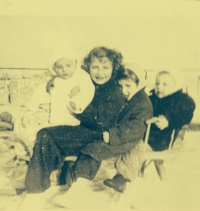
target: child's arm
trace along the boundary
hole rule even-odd
[[[73,113],[78,114],[82,113],[91,102],[94,96],[95,90],[95,88],[91,80],[90,76],[86,73],[85,73],[82,75],[83,77],[81,81],[78,86],[76,86],[71,90],[69,94],[70,100],[67,106]]]

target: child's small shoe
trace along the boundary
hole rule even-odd
[[[113,179],[108,179],[104,180],[104,185],[108,186],[108,187],[112,188],[117,191],[123,193],[125,191],[126,185],[127,180],[122,176],[122,175],[118,174],[114,176]]]

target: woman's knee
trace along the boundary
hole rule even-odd
[[[42,145],[46,145],[48,143],[49,145],[51,141],[51,137],[49,133],[46,129],[42,129],[37,133],[36,142],[37,144]]]
[[[38,131],[37,135],[37,139],[44,139],[48,137],[49,135],[48,131],[45,129],[40,129],[42,130]]]

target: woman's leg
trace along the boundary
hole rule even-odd
[[[42,129],[42,130],[38,132],[37,139],[34,148],[33,155],[30,161],[27,174],[26,176],[25,185],[26,191],[29,193],[36,193],[43,192],[50,187],[50,176],[52,171],[59,168],[59,166],[63,163],[64,159],[64,155],[63,154],[52,137],[46,129]]]
[[[55,170],[61,167],[63,163],[65,156],[69,156],[78,155],[81,149],[87,144],[93,141],[93,140],[100,139],[102,135],[101,134],[88,129],[81,125],[79,126],[62,126],[46,128],[39,131],[37,135],[37,139],[35,144],[32,158],[30,162],[25,182],[25,187],[27,192],[34,193],[42,192],[50,187],[50,176],[53,170]]]
[[[74,171],[74,175],[76,180],[79,177],[81,177],[89,180],[93,180],[97,173],[100,167],[101,163],[101,162],[94,159],[90,156],[85,154],[80,153],[80,154],[77,159],[75,164]]]

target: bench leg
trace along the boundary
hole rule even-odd
[[[156,168],[158,174],[161,180],[167,180],[168,179],[167,176],[165,168],[163,162],[164,164],[164,160],[154,160],[154,164]]]
[[[153,161],[151,160],[145,160],[143,163],[141,168],[139,172],[139,177],[143,177],[144,175],[145,168]]]

